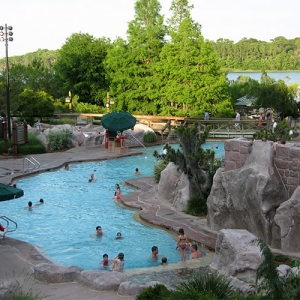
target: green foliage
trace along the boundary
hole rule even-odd
[[[267,140],[274,141],[274,142],[278,139],[280,139],[282,141],[289,141],[291,140],[291,136],[289,133],[291,129],[286,121],[287,120],[283,120],[279,122],[275,128],[274,133],[271,128],[271,126],[269,129],[264,127],[265,128],[260,128],[256,133],[258,139],[266,138]]]
[[[25,89],[19,96],[20,101],[19,104],[18,111],[21,112],[24,117],[36,117],[42,119],[43,117],[52,116],[54,112],[54,109],[53,98],[45,92],[40,91],[36,92],[32,90]]]
[[[105,113],[106,109],[106,108],[102,106],[102,107],[95,104],[93,104],[80,102],[76,105],[73,105],[73,108],[74,112],[83,113],[94,113],[98,114]]]
[[[171,293],[164,285],[160,284],[156,284],[155,286],[151,286],[145,290],[140,294],[136,297],[136,300],[158,300],[169,299],[169,297],[171,294]]]
[[[52,150],[59,150],[65,148],[70,148],[72,144],[72,131],[65,129],[62,130],[57,132],[50,132],[47,137],[47,141],[49,142],[51,151]]]
[[[284,291],[284,299],[300,299],[300,276],[298,275],[288,274],[288,275],[282,278],[282,283]]]
[[[143,137],[143,142],[146,143],[152,143],[157,141],[157,137],[155,133],[151,131],[147,132]]]
[[[279,300],[284,299],[284,290],[282,285],[280,281],[279,275],[275,265],[273,263],[274,257],[270,249],[264,241],[260,239],[257,239],[253,242],[257,242],[260,247],[261,252],[263,257],[263,260],[261,264],[258,268],[256,274],[256,282],[257,284],[259,281],[258,292],[266,293],[267,299],[277,299]]]
[[[59,51],[57,60],[54,65],[54,69],[60,80],[59,90],[61,94],[68,95],[68,91],[72,91],[73,94],[80,95],[80,100],[83,102],[87,102],[104,106],[104,100],[109,87],[103,64],[107,51],[110,46],[110,40],[103,38],[99,40],[88,34],[74,33],[68,38],[66,42]]]
[[[29,143],[25,144],[18,145],[18,153],[21,154],[27,155],[30,154],[36,154],[45,153],[46,151],[45,147],[41,141],[42,140],[38,139],[36,135],[31,133],[28,133],[28,142]],[[4,153],[4,140],[0,140],[0,153]],[[12,138],[8,140],[8,146],[10,150],[10,153],[12,153]]]
[[[230,285],[231,281],[223,275],[221,275],[215,272],[211,273],[207,271],[202,274],[196,275],[190,279],[186,282],[182,282],[176,290],[177,292],[181,292],[187,295],[190,293],[190,295],[194,294],[194,298],[191,297],[187,298],[180,298],[183,299],[227,299],[234,299],[237,295],[236,291]],[[202,298],[203,294],[205,297]],[[181,299],[177,297],[176,299]]]
[[[223,68],[229,69],[248,70],[255,70],[259,71],[263,69],[266,70],[299,70],[299,61],[300,63],[299,50],[300,46],[299,37],[292,39],[287,39],[284,37],[280,36],[273,39],[269,42],[262,41],[252,38],[244,38],[236,43],[227,39],[219,39],[213,43],[213,47],[218,53]]]
[[[163,23],[163,17],[160,13],[161,5],[158,0],[137,0],[135,3],[135,18],[128,25],[127,36],[128,34],[128,42],[118,38],[113,44],[113,46],[108,52],[105,63],[106,71],[108,76],[111,81],[110,89],[110,93],[115,102],[113,109],[138,114],[158,114],[160,110],[161,104],[159,100],[161,96],[159,91],[160,79],[156,76],[157,64],[159,60],[159,54],[164,43],[166,29]]]
[[[21,154],[27,155],[30,154],[36,154],[45,153],[46,151],[45,147],[41,140],[34,134],[30,133],[28,133],[28,144],[23,144],[18,146],[18,153]]]
[[[209,194],[210,193],[205,193],[203,198],[199,194],[192,197],[188,202],[188,204],[185,212],[188,214],[196,216],[206,216],[207,214],[207,198]]]
[[[154,179],[157,184],[160,181],[161,173],[167,166],[168,165],[168,161],[164,160],[161,160],[157,162],[154,167]]]

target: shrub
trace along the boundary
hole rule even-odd
[[[146,143],[152,143],[157,141],[157,137],[155,133],[154,132],[150,132],[150,131],[146,133],[143,137],[143,141]]]
[[[50,132],[47,137],[47,141],[49,142],[51,151],[52,150],[59,150],[65,148],[70,148],[72,144],[72,133],[70,130],[64,129],[58,132]]]
[[[171,293],[164,285],[160,284],[157,284],[153,287],[151,286],[142,292],[142,293],[135,298],[138,300],[157,300],[168,299],[171,294]]]
[[[154,179],[157,184],[160,181],[161,173],[167,166],[168,165],[168,161],[163,160],[159,160],[161,161],[158,161],[154,167]]]
[[[188,202],[186,213],[191,215],[198,216],[203,216],[207,215],[207,198],[209,194],[209,192],[204,199],[199,194],[191,198]]]
[[[177,292],[184,293],[190,292],[194,294],[194,299],[234,299],[237,295],[236,291],[230,285],[231,281],[223,275],[221,275],[215,272],[210,273],[207,271],[202,274],[194,276],[186,282],[182,282],[177,289]],[[205,295],[207,297],[199,297]],[[185,297],[181,299],[186,299]]]

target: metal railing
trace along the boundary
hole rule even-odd
[[[28,157],[30,158],[25,157],[24,159],[23,157],[23,173],[27,172],[31,172],[36,169],[38,169],[40,167],[40,163],[33,157]],[[25,161],[27,161],[27,167],[25,171],[25,168]]]
[[[0,220],[1,218],[5,223],[3,234],[0,230],[0,234],[2,234],[2,239],[4,239],[6,234],[9,232],[13,232],[13,231],[17,230],[17,228],[18,226],[16,222],[5,216],[0,216]],[[11,228],[11,223],[13,223],[12,225],[15,227]]]

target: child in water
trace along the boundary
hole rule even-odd
[[[122,272],[124,268],[124,255],[123,253],[119,253],[112,261],[113,261],[112,271],[113,270],[117,271]]]

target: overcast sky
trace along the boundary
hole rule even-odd
[[[60,48],[73,33],[87,33],[97,38],[107,37],[113,40],[118,36],[126,39],[126,34],[128,22],[134,19],[134,5],[137,0],[10,0],[0,0],[0,25],[8,25],[13,27],[13,35],[14,41],[9,43],[8,50],[8,56],[21,55],[41,49],[55,50]],[[268,41],[278,36],[283,36],[290,39],[300,36],[300,0],[190,0],[189,3],[194,5],[192,12],[193,19],[202,25],[202,33],[205,39],[214,40],[221,38],[227,38],[236,42],[245,37]],[[168,17],[171,0],[160,0],[162,7],[161,13]],[[0,42],[0,58],[5,57],[5,43]]]

